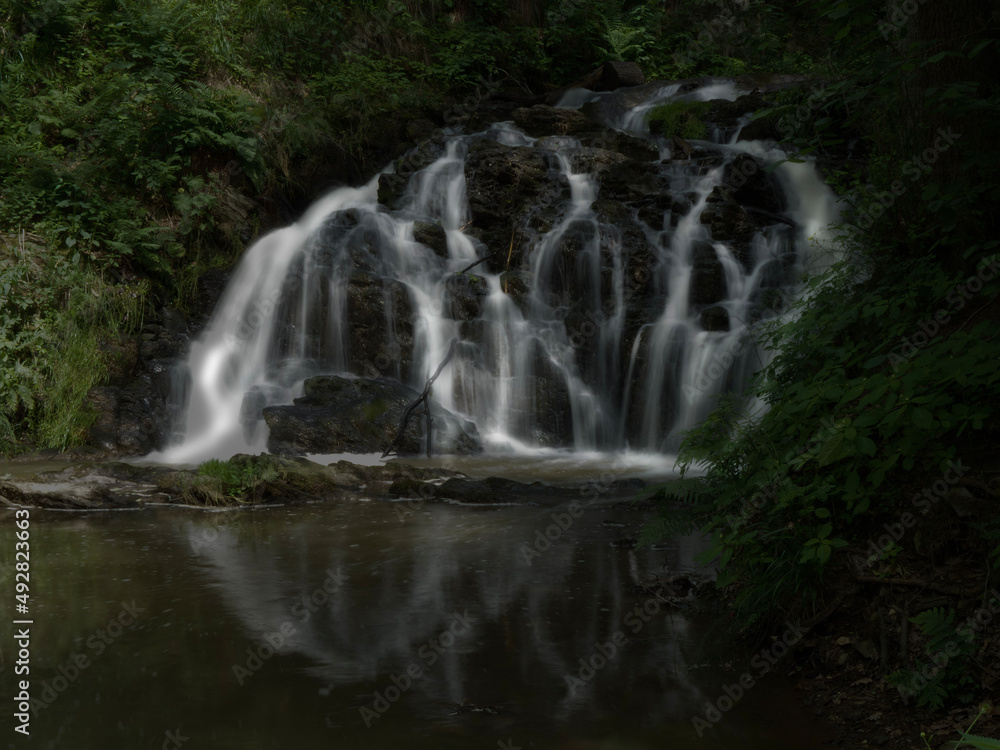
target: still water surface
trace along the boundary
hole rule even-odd
[[[760,683],[700,739],[691,721],[749,666],[745,657],[733,657],[714,618],[660,605],[634,588],[651,577],[690,570],[701,542],[687,537],[657,549],[631,550],[611,543],[637,534],[641,514],[575,494],[551,505],[487,507],[355,501],[219,514],[173,507],[89,514],[32,510],[32,695],[50,701],[32,721],[30,741],[8,730],[2,744],[11,748],[415,748],[806,748],[816,744],[811,718],[784,682],[773,678]],[[9,708],[13,693],[13,627],[4,616],[0,694]],[[570,524],[547,549],[527,557],[526,551],[553,522],[552,513]],[[0,513],[0,546],[4,562],[13,558],[13,512]],[[1,598],[4,614],[13,612],[13,578],[4,571]],[[604,659],[594,644],[616,643],[613,654]],[[453,711],[462,702],[499,711]],[[604,667],[581,675],[581,659]],[[12,726],[8,708],[2,725]]]

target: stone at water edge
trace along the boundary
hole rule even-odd
[[[317,376],[305,380],[305,395],[290,406],[270,406],[262,411],[269,429],[268,450],[278,454],[381,453],[393,442],[405,409],[419,397],[419,392],[398,382],[386,379]],[[448,411],[431,400],[435,454],[472,454],[483,450],[474,424]],[[424,418],[414,412],[398,449],[399,454],[419,454],[423,449]]]

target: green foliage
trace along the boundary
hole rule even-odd
[[[969,745],[980,750],[1000,750],[1000,739],[992,738],[969,734],[968,732],[962,733],[960,741],[954,745],[955,749],[964,745]]]
[[[703,118],[711,105],[707,102],[696,101],[674,100],[653,108],[647,115],[647,121],[651,132],[668,138],[675,135],[685,139],[704,139],[707,134],[707,129]]]
[[[277,471],[267,463],[255,461],[251,456],[237,455],[227,461],[212,459],[199,466],[197,478],[186,493],[187,498],[203,504],[216,505],[223,505],[254,502],[259,499],[263,490],[267,483],[277,478]]]
[[[701,528],[714,541],[711,556],[721,558],[720,586],[735,585],[737,607],[749,623],[792,602],[809,602],[821,576],[836,554],[865,529],[874,512],[889,514],[912,508],[903,477],[923,467],[939,476],[957,455],[957,444],[986,429],[1000,405],[996,360],[1000,359],[1000,343],[988,321],[930,339],[920,348],[910,342],[937,305],[947,310],[949,292],[964,282],[923,260],[898,267],[892,276],[865,280],[856,278],[857,263],[843,263],[811,281],[789,319],[761,326],[757,338],[775,356],[757,376],[751,393],[767,405],[766,412],[743,416],[741,403],[726,402],[684,439],[680,464],[685,473],[696,463],[710,466],[704,477],[688,481],[702,482],[713,503]],[[1000,291],[996,277],[985,284],[980,294],[986,300]],[[879,508],[871,508],[877,492]]]
[[[680,462],[685,472],[696,464],[707,468],[702,478],[711,505],[699,514],[700,529],[714,541],[710,555],[720,561],[719,585],[728,588],[745,623],[780,617],[784,609],[810,607],[823,576],[844,566],[843,550],[866,547],[873,530],[915,508],[914,494],[936,481],[969,446],[996,441],[995,416],[1000,406],[996,363],[1000,357],[995,307],[1000,288],[994,213],[983,209],[999,198],[995,148],[999,103],[994,89],[953,78],[954,69],[976,74],[974,60],[996,48],[996,24],[942,41],[882,34],[880,6],[849,0],[815,0],[802,6],[822,18],[814,33],[828,40],[813,47],[813,64],[825,83],[779,95],[776,108],[758,114],[771,117],[800,153],[843,156],[847,141],[860,142],[866,168],[832,174],[834,183],[852,206],[837,240],[843,260],[806,282],[800,300],[784,318],[756,326],[755,340],[774,355],[754,379],[745,404],[722,403],[714,415],[684,438]],[[980,523],[981,539],[1000,558],[995,529]],[[946,117],[963,131],[962,137],[938,141]],[[725,38],[725,25],[716,25],[715,38]],[[745,414],[748,403],[763,406]]]
[[[956,613],[954,609],[938,607],[926,611],[909,620],[916,624],[927,641],[924,652],[930,661],[916,663],[912,669],[899,670],[888,677],[888,681],[909,696],[916,695],[918,707],[927,706],[934,710],[939,710],[949,701],[957,698],[967,703],[971,701],[976,682],[970,675],[970,658],[979,650],[972,631],[960,632],[954,626]]]
[[[23,234],[9,239],[0,235],[0,422],[0,453],[13,452],[19,435],[30,435],[43,446],[63,449],[81,441],[93,418],[85,398],[90,388],[104,381],[113,362],[105,351],[118,337],[134,332],[140,325],[149,285],[145,282],[110,284],[78,264],[48,250],[40,236]]]

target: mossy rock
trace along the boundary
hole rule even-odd
[[[651,133],[669,138],[675,136],[685,139],[704,139],[707,135],[707,127],[705,123],[705,119],[711,107],[708,102],[678,100],[674,100],[654,108],[647,114],[647,121]]]

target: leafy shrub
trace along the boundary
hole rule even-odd
[[[888,677],[888,681],[906,696],[916,696],[918,708],[927,705],[934,710],[942,708],[948,700],[956,698],[965,703],[971,702],[976,683],[970,675],[970,659],[979,649],[972,632],[959,632],[954,625],[956,613],[953,608],[936,607],[909,619],[920,628],[922,636],[926,638],[925,654],[930,661],[916,663],[912,669],[899,670]]]

